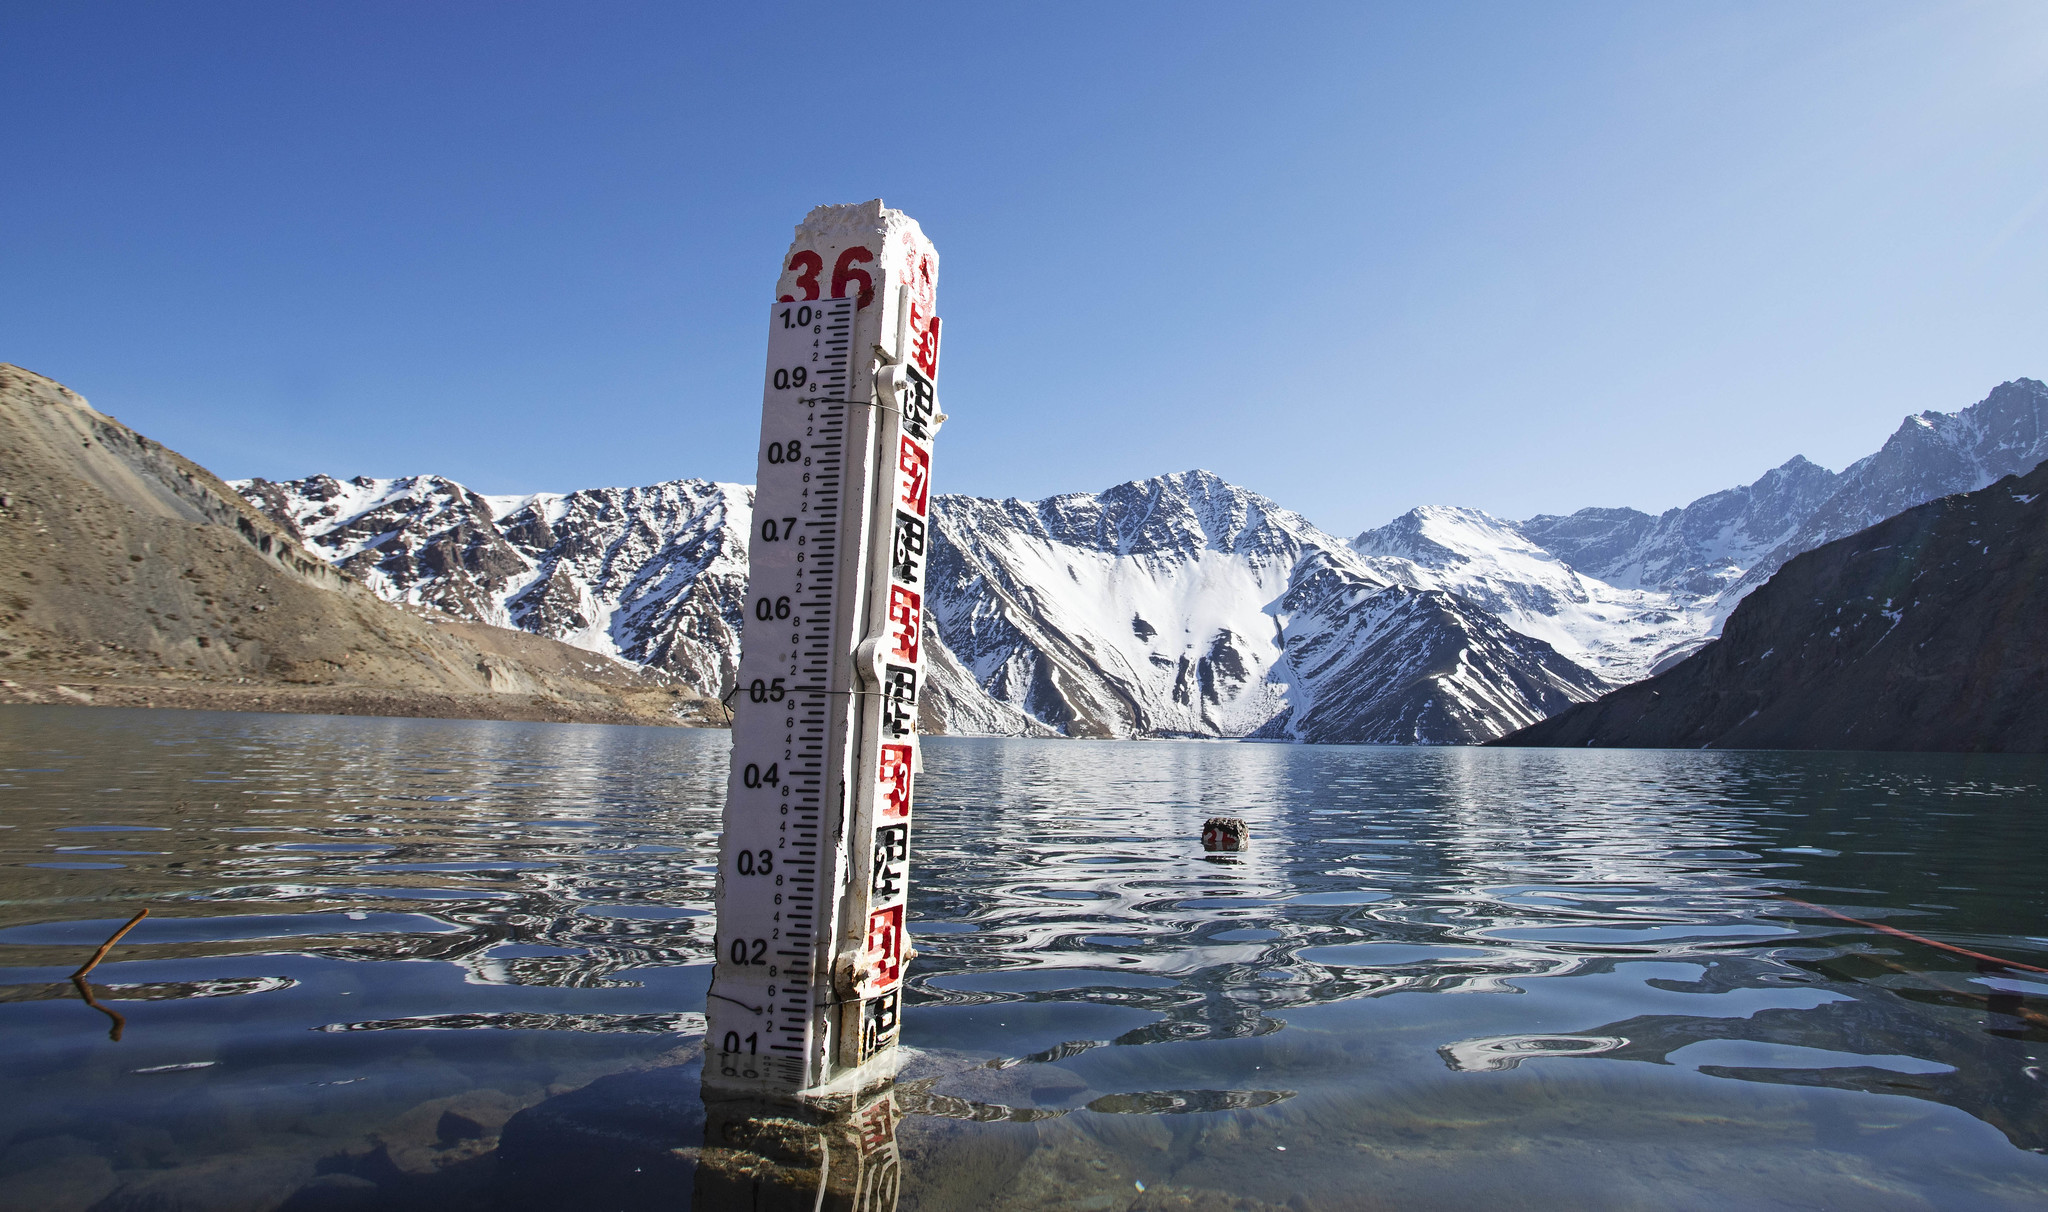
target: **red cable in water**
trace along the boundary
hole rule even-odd
[[[1992,956],[1941,942],[1885,925],[1852,917],[1829,908],[1789,897],[1780,897],[1785,901],[1847,922],[2003,967],[2048,974],[2048,969]]]

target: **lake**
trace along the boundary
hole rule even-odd
[[[906,1002],[902,1079],[857,1135],[704,1101],[697,1075],[713,921],[708,910],[729,737],[715,731],[14,706],[0,708],[0,1208],[32,1209],[652,1209],[811,1206],[802,1159],[868,1157],[861,1198],[906,1209],[2038,1208],[2048,1201],[2048,851],[2048,760],[2008,756],[1486,750],[929,738],[918,801],[912,903],[918,953]],[[1205,857],[1198,832],[1211,814],[1246,818],[1253,845],[1244,855]],[[151,911],[78,986],[69,974],[142,907]]]

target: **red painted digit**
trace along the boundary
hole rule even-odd
[[[856,262],[872,263],[875,259],[873,254],[868,248],[856,246],[845,249],[840,255],[835,264],[831,286],[833,298],[845,298],[847,284],[857,281],[860,288],[856,310],[865,308],[872,302],[874,294],[872,278],[867,271],[851,267]]]
[[[906,744],[886,744],[881,747],[879,780],[883,787],[885,804],[883,816],[899,820],[908,818],[911,806],[912,760],[910,746]]]
[[[885,991],[901,980],[902,968],[904,905],[897,905],[870,913],[865,947],[873,958],[870,970],[873,991]]]
[[[899,468],[904,477],[900,500],[922,517],[926,515],[929,484],[929,455],[918,447],[908,436],[903,436],[900,443]]]
[[[887,613],[894,640],[892,651],[894,655],[914,664],[918,660],[921,628],[921,602],[919,593],[903,587],[891,585]]]
[[[939,350],[940,317],[932,316],[928,325],[919,331],[912,350],[912,360],[928,379],[936,382]],[[913,322],[917,318],[913,311]]]
[[[792,270],[803,269],[795,284],[804,290],[802,301],[817,300],[820,296],[819,274],[823,268],[822,258],[815,251],[803,250],[793,255],[785,269]],[[793,302],[798,300],[789,295],[782,295],[779,302]],[[840,297],[835,285],[835,297]]]

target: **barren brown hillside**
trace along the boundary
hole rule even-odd
[[[41,375],[0,362],[0,702],[54,702],[586,722],[693,723],[722,720],[723,710],[670,679],[550,639],[392,606],[311,555],[209,471],[95,410],[74,392]]]

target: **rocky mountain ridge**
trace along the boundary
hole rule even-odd
[[[1910,417],[1882,450],[1838,474],[1796,457],[1751,483],[1657,514],[1598,508],[1511,522],[1465,508],[1424,506],[1346,543],[1259,495],[1198,470],[1037,501],[936,497],[925,726],[937,731],[1014,735],[1259,737],[1281,740],[1454,744],[1488,739],[1676,663],[1708,641],[1738,601],[1791,556],[1890,505],[1978,487],[2048,453],[2048,386],[2017,379],[1961,413]],[[668,672],[709,694],[728,689],[736,662],[752,496],[747,486],[686,479],[640,488],[489,498],[439,476],[341,481],[319,475],[295,482],[242,481],[243,495],[384,596],[530,630]]]
[[[927,609],[929,654],[923,724],[934,731],[1008,735],[1243,737],[1460,744],[1497,735],[1606,690],[1611,683],[1445,591],[1406,561],[1365,558],[1295,514],[1206,472],[1191,472],[1035,502],[937,496]],[[752,494],[743,486],[684,480],[641,488],[490,498],[439,476],[384,480],[316,476],[293,482],[243,481],[241,491],[307,545],[388,598],[525,629],[658,668],[709,694],[729,690],[736,663]]]
[[[1566,710],[1502,740],[1502,744],[1532,746],[1775,748],[2048,752],[2048,528],[2048,462],[2023,477],[2008,476],[1979,491],[1945,496],[1794,557],[1734,609],[1720,638],[1666,673]]]
[[[2048,455],[2048,384],[2024,378],[2001,383],[1979,402],[1952,414],[1929,411],[1905,418],[1880,449],[1836,474],[1797,456],[1751,484],[1715,493],[1655,517],[1632,509],[1587,508],[1568,515],[1539,515],[1520,524],[1518,530],[1574,568],[1616,586],[1666,591],[1686,603],[1703,606],[1715,625],[1790,558],[1940,496],[1980,489],[2007,475],[2028,473]]]
[[[735,674],[753,495],[749,486],[684,479],[646,487],[486,497],[442,476],[340,480],[321,474],[281,485],[259,479],[239,482],[242,493],[301,541],[389,601],[434,608],[456,616],[542,635],[665,672],[709,693],[723,693]]]

